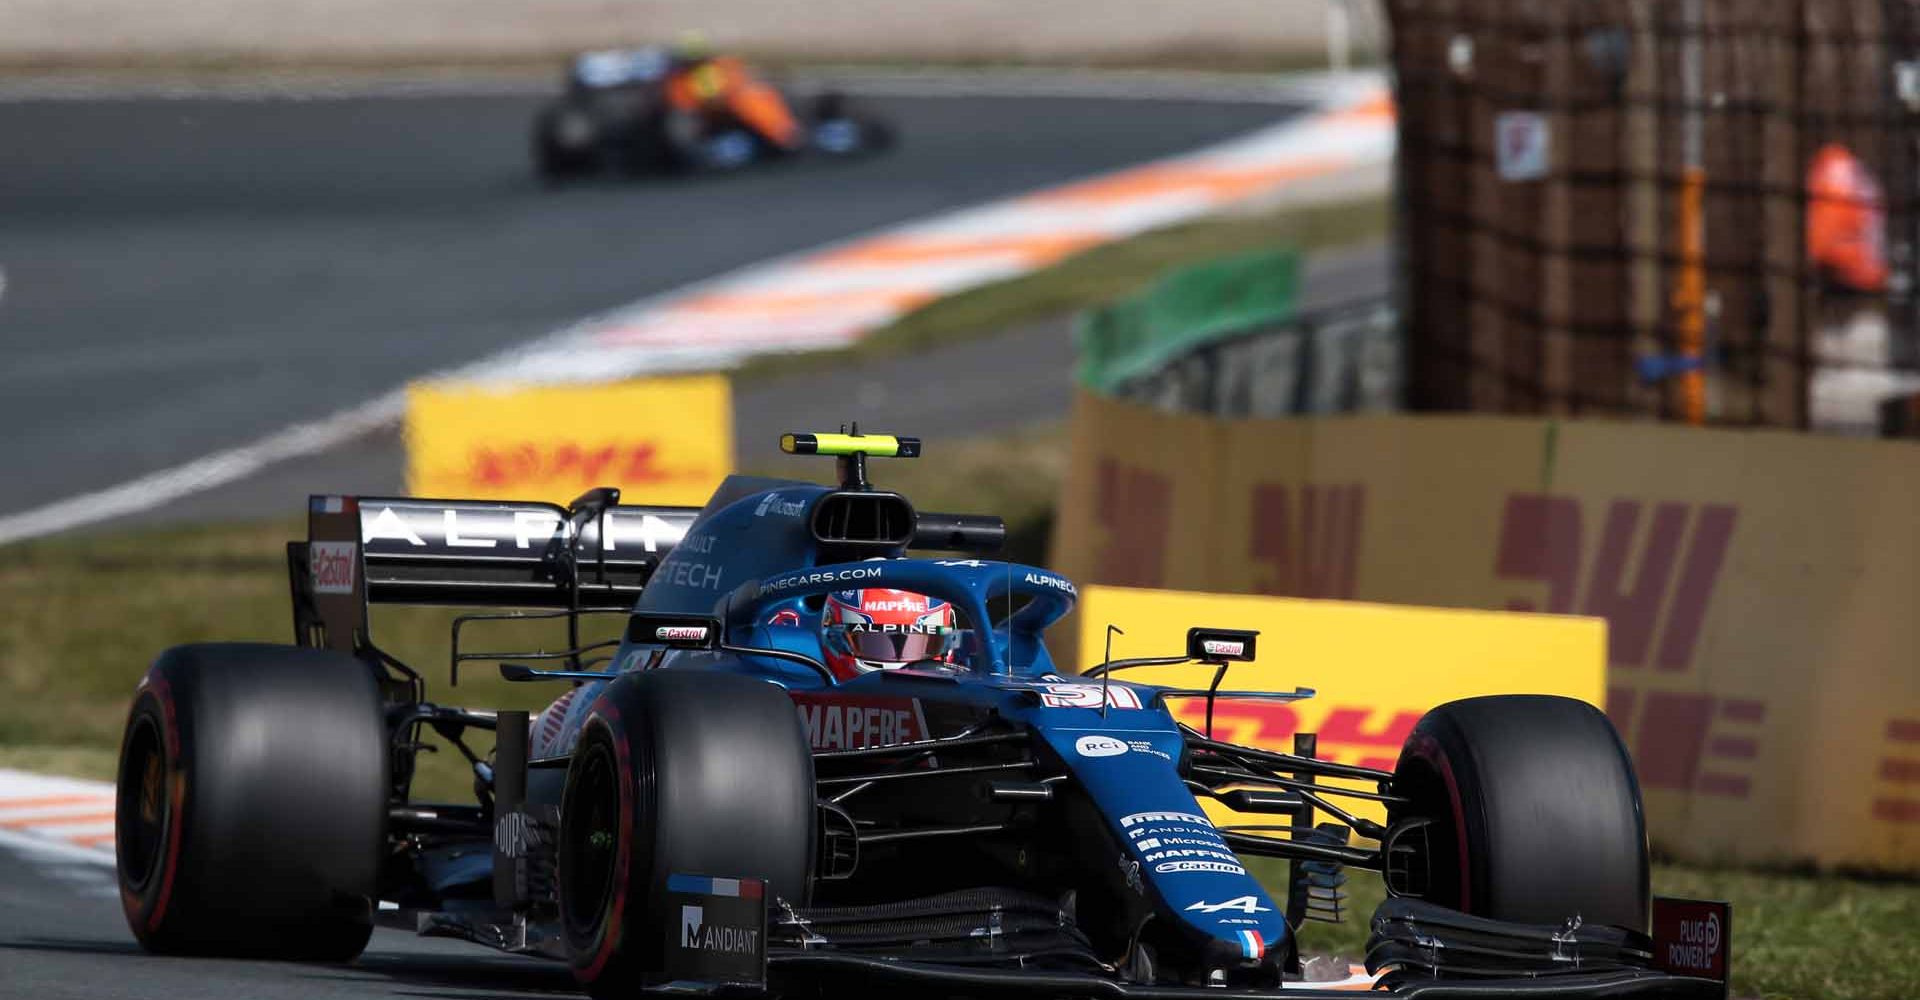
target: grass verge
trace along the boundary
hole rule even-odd
[[[0,764],[103,776],[110,771],[128,694],[155,652],[171,644],[215,640],[285,641],[290,637],[283,545],[302,531],[298,521],[268,521],[241,525],[165,529],[37,541],[0,550],[0,678]],[[849,355],[901,354],[1111,300],[1137,290],[1170,268],[1235,252],[1287,244],[1310,250],[1382,238],[1390,226],[1385,200],[1370,198],[1192,222],[1093,249],[1044,270],[946,298],[910,314],[845,351],[786,357],[748,366],[740,376],[844,363]],[[1056,426],[943,445],[939,462],[891,464],[875,474],[928,510],[1000,512],[1010,525],[1009,557],[1040,563],[1066,453],[1064,430]],[[432,676],[442,676],[451,611],[385,607],[375,612],[374,628],[383,647]],[[458,689],[437,688],[434,697],[450,703],[499,708],[539,707],[552,693],[541,685],[509,685],[476,669]],[[423,792],[460,792],[468,779],[452,753],[440,753],[421,768]],[[560,644],[557,628],[500,626],[501,649]],[[816,462],[755,470],[787,475],[828,476],[832,466]]]
[[[290,634],[283,544],[302,530],[297,522],[278,521],[49,540],[0,549],[0,684],[0,765],[110,779],[128,696],[153,655],[167,644],[206,640],[286,641]],[[1750,872],[1661,864],[1653,869],[1656,892],[1732,900],[1735,906],[1735,994],[1772,1000],[1892,1000],[1920,995],[1920,884],[1801,873]],[[886,479],[931,508],[982,509],[982,490],[998,494],[1009,513],[1044,511],[1065,447],[1058,429],[1019,438],[971,442],[953,449],[938,467],[899,463]],[[374,631],[385,646],[428,674],[431,697],[446,704],[536,709],[559,692],[547,685],[507,684],[478,664],[469,667],[457,689],[446,686],[445,655],[451,609],[384,608],[377,611]],[[1378,877],[1356,871],[1350,878],[1350,919],[1342,925],[1309,925],[1302,938],[1308,952],[1357,958],[1363,953],[1366,916],[1383,896]],[[470,778],[454,752],[423,757],[418,797],[465,801]],[[497,636],[502,648],[559,642],[558,631],[503,627]]]
[[[154,654],[169,644],[215,640],[287,641],[290,636],[284,543],[302,533],[301,523],[289,520],[60,538],[0,548],[0,725],[0,766],[111,779],[127,699]],[[1793,872],[1769,873],[1661,864],[1653,868],[1656,893],[1732,900],[1735,906],[1734,993],[1768,1000],[1892,1000],[1920,995],[1920,884]],[[899,353],[1112,299],[1138,288],[1169,266],[1280,242],[1319,248],[1383,235],[1387,222],[1384,204],[1367,201],[1181,226],[1082,254],[1046,271],[965,293],[909,315],[846,353],[782,359],[776,370],[790,373],[796,363],[836,363],[851,355]],[[1065,432],[1055,425],[974,441],[942,442],[939,462],[886,463],[874,476],[927,509],[999,512],[1010,524],[1009,556],[1039,563],[1066,454]],[[373,629],[383,646],[427,675],[432,698],[444,704],[537,710],[559,691],[550,686],[506,684],[483,665],[470,665],[457,689],[446,685],[447,640],[453,609],[381,608]],[[1349,885],[1349,921],[1340,925],[1310,925],[1302,935],[1307,952],[1357,958],[1364,952],[1366,918],[1384,894],[1377,876],[1355,872]],[[470,776],[457,754],[446,748],[423,758],[415,795],[424,799],[467,800]],[[488,640],[514,650],[561,644],[559,628],[500,625]],[[806,462],[799,476],[829,477],[831,466]],[[795,465],[768,466],[752,471],[795,476]]]
[[[1652,883],[1656,895],[1725,900],[1733,902],[1732,995],[1765,1000],[1898,1000],[1920,996],[1920,898],[1920,884],[1803,873],[1769,873],[1663,863],[1653,866]],[[1371,873],[1349,873],[1349,919],[1338,925],[1310,923],[1300,936],[1305,952],[1361,960],[1368,931],[1366,918],[1386,895],[1380,879]],[[1283,883],[1273,876],[1262,880],[1283,892]],[[1274,876],[1284,875],[1284,863],[1276,863]]]
[[[1172,268],[1247,251],[1290,245],[1307,252],[1382,240],[1390,232],[1391,216],[1388,200],[1375,197],[1208,219],[1155,230],[1131,239],[1097,246],[1044,269],[944,297],[905,315],[841,350],[765,356],[747,361],[735,374],[740,380],[789,375],[814,368],[838,367],[861,360],[909,354],[1112,301],[1141,289]]]
[[[203,641],[289,642],[292,638],[284,546],[304,534],[304,523],[296,519],[65,537],[0,548],[0,698],[0,766],[111,780],[128,698],[153,657],[166,646]],[[1065,430],[1054,426],[946,446],[938,463],[899,462],[875,470],[876,477],[928,509],[1002,512],[1013,530],[1009,549],[1017,559],[1041,562],[1054,493],[1065,464]],[[458,687],[449,687],[448,644],[454,609],[382,607],[375,609],[372,630],[379,644],[428,677],[430,697],[440,703],[482,708],[538,710],[560,692],[550,684],[506,684],[487,663],[466,663]],[[415,794],[420,798],[466,800],[471,777],[456,751],[445,747],[422,758]],[[476,626],[468,642],[499,649],[563,648],[563,628],[547,622]],[[812,460],[798,467],[804,475],[831,477],[832,464]],[[475,749],[484,754],[491,746],[481,733]],[[794,475],[794,468],[784,467],[770,474]]]

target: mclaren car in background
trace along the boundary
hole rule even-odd
[[[575,58],[566,70],[565,93],[540,111],[534,123],[532,146],[535,168],[544,179],[559,180],[606,172],[642,174],[735,169],[755,163],[804,155],[850,157],[885,149],[893,143],[894,129],[841,94],[829,92],[802,101],[774,86],[736,57],[663,47],[588,52]]]

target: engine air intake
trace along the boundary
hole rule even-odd
[[[841,491],[824,495],[814,504],[811,528],[815,538],[823,548],[846,554],[877,554],[898,549],[907,545],[913,540],[916,528],[916,514],[910,503],[899,494],[877,491]]]

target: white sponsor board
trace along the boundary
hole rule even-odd
[[[1497,175],[1505,182],[1524,182],[1544,179],[1551,169],[1551,131],[1547,117],[1539,112],[1525,111],[1502,112],[1494,119]]]

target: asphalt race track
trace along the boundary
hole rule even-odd
[[[110,867],[27,859],[0,845],[0,997],[42,1000],[117,1000],[121,998],[167,998],[171,1000],[247,1000],[359,998],[438,998],[442,1000],[487,1000],[580,995],[565,964],[502,954],[470,943],[379,928],[363,957],[349,966],[157,957],[141,952],[125,924]]]
[[[790,459],[774,451],[778,435],[793,430],[834,427],[854,416],[870,428],[927,436],[930,461],[937,461],[944,438],[1002,431],[1037,422],[1066,420],[1073,400],[1071,322],[1059,317],[907,356],[875,358],[842,368],[815,368],[738,383],[733,389],[736,462],[753,470],[800,475],[819,469],[813,459]],[[315,491],[387,496],[405,491],[405,450],[398,430],[387,430],[305,460],[277,465],[227,486],[184,499],[171,506],[128,517],[119,523],[198,522],[297,514],[302,499]],[[1308,311],[1369,299],[1385,292],[1389,264],[1386,246],[1374,245],[1326,253],[1309,260],[1301,308]]]
[[[0,101],[0,305],[0,515],[117,483],[352,406],[412,378],[540,335],[577,318],[743,265],[909,219],[1189,149],[1270,123],[1294,110],[1278,104],[1023,97],[879,97],[873,103],[902,126],[903,147],[888,156],[854,163],[805,163],[725,177],[598,183],[557,191],[543,189],[527,169],[526,130],[539,96],[476,95],[396,98]],[[159,958],[140,953],[125,925],[108,868],[0,848],[0,998],[233,997],[526,997],[575,994],[565,967],[383,929],[357,964],[340,967]],[[1066,339],[1056,325],[979,343],[943,360],[979,374],[1029,350],[1026,381],[982,411],[1001,423],[1063,414]],[[288,475],[334,482],[337,489],[393,489],[399,450],[391,438],[316,458],[193,502],[203,516],[273,513]],[[783,414],[823,418],[822,404],[895,382],[886,371],[842,374],[826,395],[800,380],[775,379],[743,398],[743,431],[783,425]],[[919,415],[910,393],[866,403]],[[964,400],[945,400],[939,422]]]
[[[124,481],[360,403],[412,378],[543,334],[571,320],[739,266],[908,219],[1200,146],[1272,122],[1292,109],[1274,104],[996,97],[875,97],[873,104],[902,125],[903,147],[884,157],[853,163],[802,162],[732,176],[606,183],[550,192],[532,177],[525,152],[529,121],[541,97],[481,95],[400,98],[55,100],[0,102],[0,267],[6,280],[0,298],[0,468],[0,515]]]

